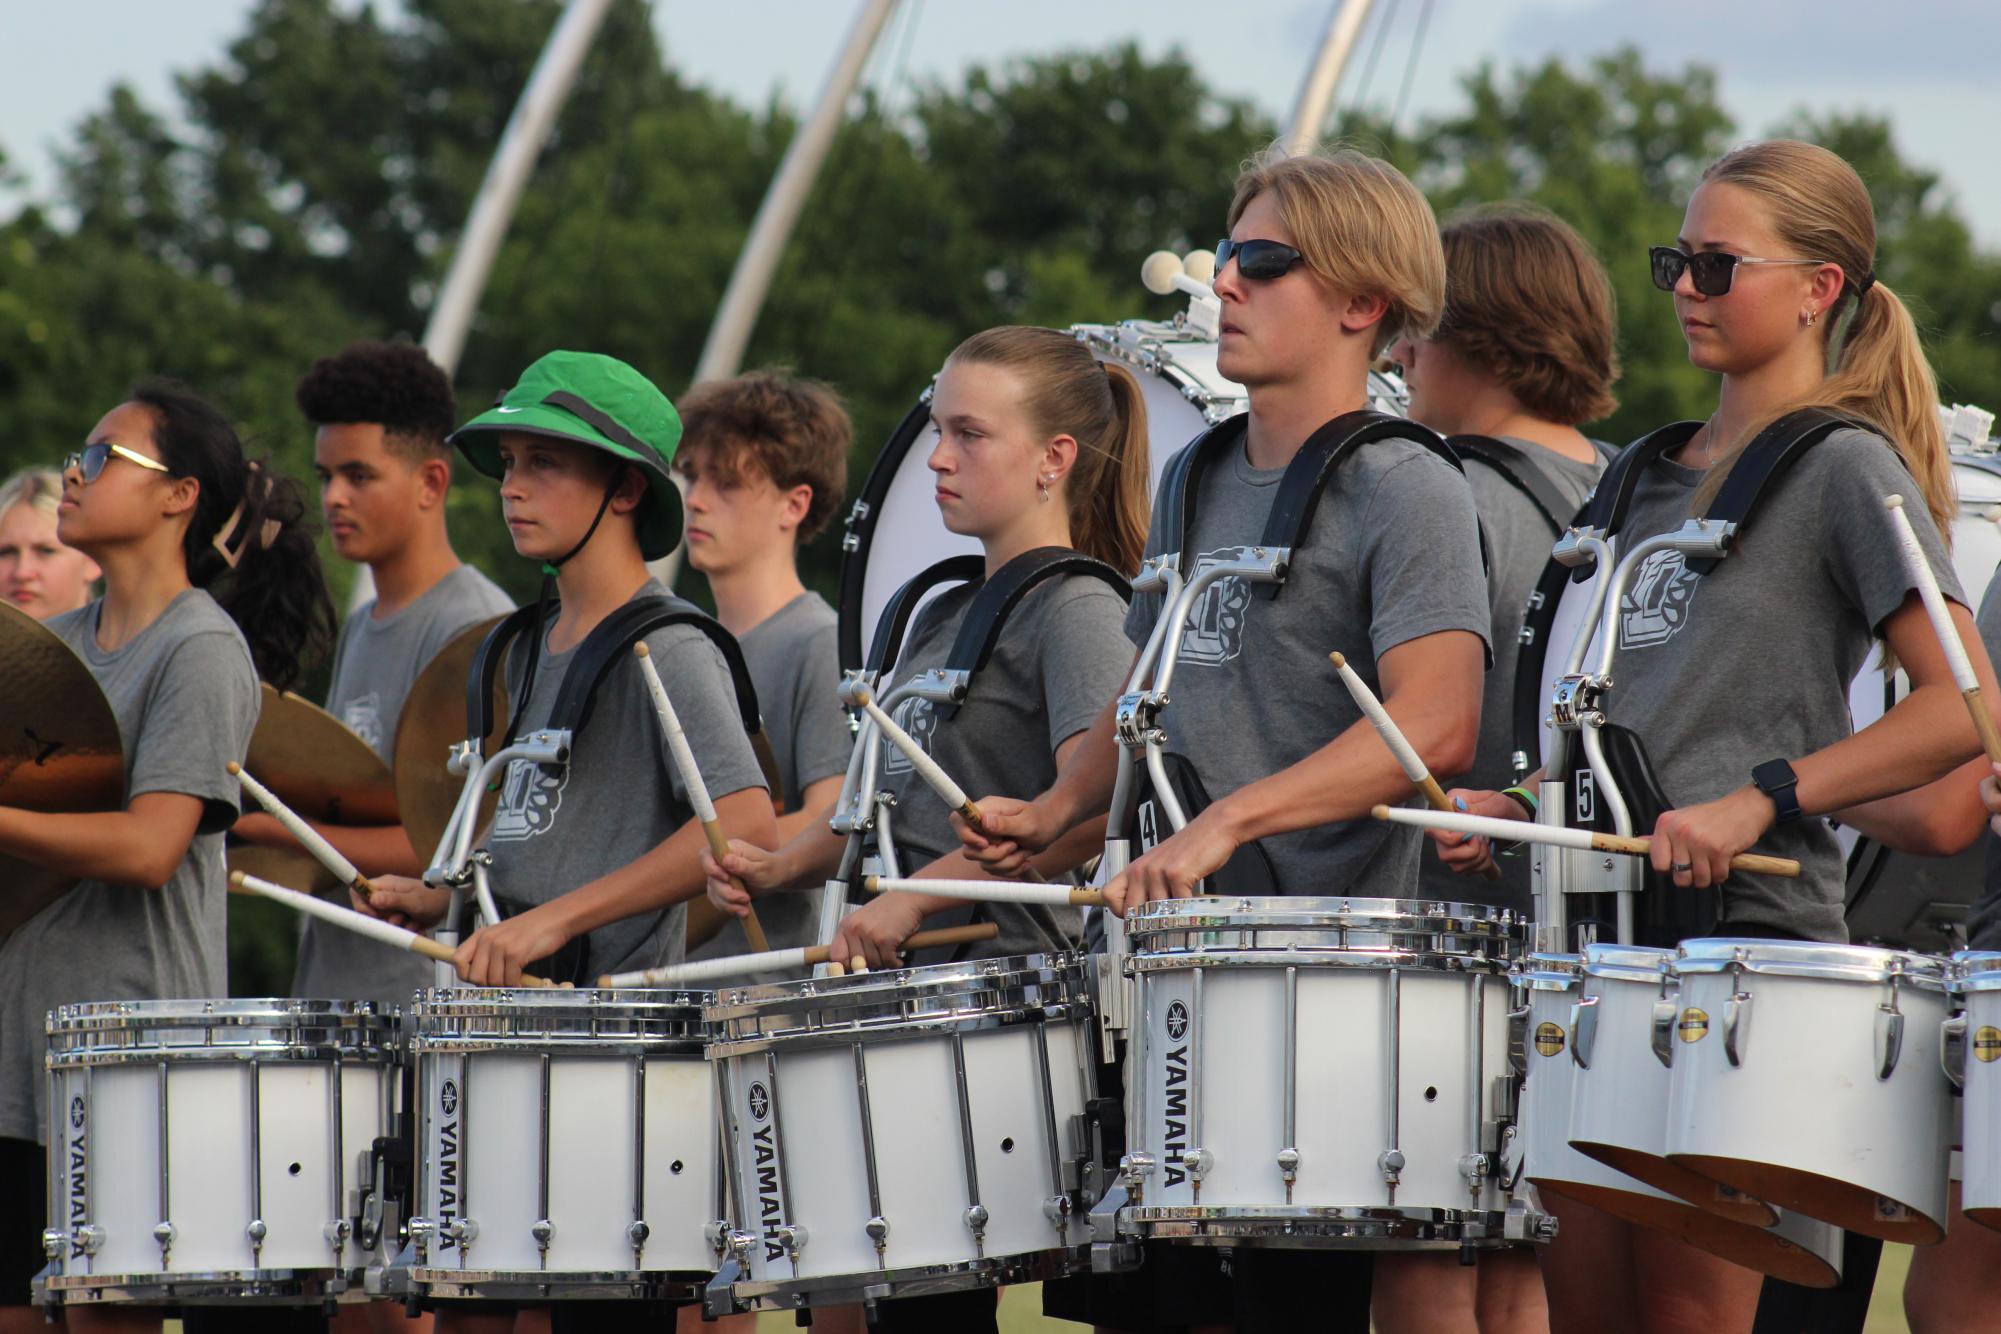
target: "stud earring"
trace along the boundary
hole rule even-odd
[[[1814,326],[1817,316],[1817,311],[1810,308],[1807,313],[1805,324],[1810,328]]]
[[[1040,503],[1046,503],[1050,500],[1049,481],[1048,477],[1038,476],[1037,485],[1039,494],[1038,499]]]

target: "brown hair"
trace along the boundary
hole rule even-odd
[[[1401,337],[1426,338],[1436,326],[1445,302],[1445,267],[1435,216],[1423,195],[1394,166],[1352,148],[1336,147],[1294,157],[1277,144],[1246,163],[1236,180],[1226,225],[1233,229],[1251,200],[1268,192],[1309,269],[1339,292],[1385,297],[1390,307],[1378,327],[1374,351],[1379,353]]]
[[[837,393],[826,384],[769,368],[728,379],[697,384],[684,394],[677,405],[683,428],[683,451],[693,445],[710,448],[710,464],[723,478],[736,478],[747,469],[763,474],[782,492],[804,484],[811,489],[811,498],[796,537],[802,544],[822,530],[844,497],[852,425]]]
[[[1070,434],[1080,445],[1065,491],[1074,548],[1130,576],[1138,572],[1149,525],[1149,449],[1145,408],[1138,383],[1123,366],[1098,362],[1077,338],[1056,329],[1028,326],[1000,326],[972,336],[956,347],[946,364],[981,364],[1012,370],[1023,382],[1023,406],[1038,436]]]
[[[1913,475],[1942,538],[1949,546],[1957,504],[1948,451],[1938,416],[1938,389],[1911,317],[1898,296],[1874,277],[1876,228],[1871,198],[1854,168],[1828,149],[1799,141],[1775,140],[1736,149],[1706,169],[1701,182],[1730,184],[1756,195],[1766,208],[1774,232],[1791,254],[1840,266],[1845,282],[1818,322],[1830,366],[1827,378],[1807,401],[1785,405],[1783,411],[1816,405],[1865,421],[1889,442]],[[1727,469],[1716,468],[1695,499],[1702,505]],[[1748,424],[1731,458],[1767,424],[1769,420]]]
[[[1441,231],[1447,278],[1446,310],[1431,341],[1448,346],[1472,366],[1499,381],[1535,417],[1571,426],[1608,417],[1618,406],[1609,386],[1619,377],[1614,296],[1604,269],[1583,238],[1556,216],[1534,205],[1508,203],[1479,207],[1454,219]]]

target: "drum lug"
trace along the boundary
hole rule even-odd
[[[546,1218],[534,1220],[529,1230],[540,1251],[546,1253],[553,1237],[554,1229],[552,1221]]]
[[[808,1243],[807,1230],[803,1225],[781,1224],[774,1231],[774,1236],[789,1258],[796,1262],[798,1253]]]
[[[886,1218],[878,1214],[867,1219],[864,1225],[864,1230],[879,1255],[886,1249],[886,1239],[889,1228]]]
[[[444,1230],[445,1235],[459,1246],[462,1254],[467,1247],[478,1238],[479,1227],[476,1221],[468,1218],[460,1218],[452,1221]]]
[[[420,1265],[428,1263],[431,1242],[440,1235],[440,1229],[438,1223],[428,1218],[419,1216],[410,1218],[407,1224],[407,1230],[417,1261]]]
[[[1654,1054],[1662,1065],[1671,1068],[1673,1061],[1673,1040],[1676,1029],[1678,1010],[1676,1002],[1669,1000],[1658,1000],[1653,1005],[1651,1032],[1651,1047]]]
[[[1287,1147],[1280,1150],[1276,1156],[1276,1163],[1280,1170],[1283,1181],[1289,1186],[1295,1182],[1301,1159],[1300,1151],[1295,1147]]]
[[[1121,1157],[1120,1166],[1121,1175],[1128,1187],[1137,1188],[1142,1182],[1144,1177],[1156,1170],[1156,1162],[1152,1155],[1144,1152],[1132,1151]]]
[[[1458,1167],[1460,1174],[1471,1189],[1477,1192],[1491,1172],[1491,1164],[1487,1155],[1483,1153],[1464,1154],[1459,1160]]]
[[[1940,1062],[1946,1077],[1958,1088],[1964,1089],[1966,1061],[1965,1053],[1966,1015],[1958,1014],[1946,1019],[1940,1029]]]
[[[262,1244],[268,1233],[268,1225],[260,1218],[251,1220],[245,1229],[246,1236],[250,1239],[254,1253],[260,1251]]]
[[[52,1228],[42,1231],[42,1248],[46,1257],[52,1261],[61,1261],[69,1243],[68,1233]]]
[[[1723,1041],[1725,1056],[1732,1067],[1742,1066],[1743,1054],[1747,1050],[1752,998],[1752,994],[1740,991],[1731,995],[1726,1003],[1723,1021]],[[1901,1032],[1901,1018],[1899,1018],[1899,1035]],[[1879,1038],[1882,1027],[1879,1022]],[[1894,1065],[1894,1055],[1890,1061]]]
[[[1046,1199],[1043,1204],[1043,1211],[1047,1220],[1057,1227],[1058,1231],[1067,1231],[1071,1217],[1074,1212],[1074,1205],[1068,1195],[1056,1195]]]
[[[353,1231],[352,1224],[345,1218],[328,1221],[323,1228],[323,1237],[336,1252],[343,1248]]]
[[[964,1215],[967,1225],[973,1233],[976,1240],[982,1240],[990,1217],[989,1211],[984,1205],[975,1203],[967,1208]]]
[[[1190,1177],[1199,1182],[1214,1165],[1214,1152],[1201,1148],[1188,1148],[1181,1155],[1181,1162]]]
[[[1875,1026],[1875,1046],[1878,1081],[1887,1081],[1895,1071],[1900,1057],[1904,1030],[1904,1016],[1892,1004],[1880,1004],[1877,1010]]]
[[[177,1236],[177,1229],[171,1222],[163,1220],[152,1228],[152,1235],[162,1251],[163,1259]],[[87,1225],[79,1231],[80,1243],[87,1254],[94,1253],[102,1238],[101,1230],[92,1225]]]
[[[1594,1042],[1598,1000],[1597,996],[1587,996],[1573,1004],[1570,1028],[1570,1048],[1574,1063],[1582,1069],[1590,1069],[1590,1052]]]
[[[1405,1155],[1398,1149],[1388,1149],[1379,1154],[1378,1161],[1379,1168],[1386,1183],[1391,1186],[1399,1185],[1401,1172],[1406,1165]]]
[[[1525,1006],[1507,1011],[1507,1046],[1509,1067],[1517,1077],[1527,1074],[1527,1060],[1526,1056],[1529,1009]]]

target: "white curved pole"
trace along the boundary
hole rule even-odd
[[[1332,11],[1317,55],[1305,78],[1281,140],[1288,154],[1304,153],[1316,142],[1325,124],[1337,85],[1374,0],[1338,0]]]

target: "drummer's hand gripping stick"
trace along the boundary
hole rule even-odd
[[[1450,813],[1456,809],[1414,748],[1371,689],[1338,651],[1329,655],[1337,673],[1356,703],[1397,761],[1405,775],[1422,793],[1433,810]],[[1501,877],[1498,866],[1490,864],[1480,871],[1483,878],[1493,882]]]
[[[729,853],[728,838],[721,826],[717,814],[673,706],[650,655],[647,644],[642,640],[634,644],[633,650],[654,705],[662,733],[714,859],[720,867]],[[770,945],[753,905],[742,920],[746,937],[753,950],[761,953],[770,951]]]
[[[1886,497],[1884,502],[1897,535],[1899,552],[1908,576],[1919,593],[1947,661],[1952,676],[1962,696],[1989,760],[2001,764],[2001,734],[1985,706],[1980,685],[1961,637],[1904,508],[1904,497],[1894,494]]]
[[[328,902],[315,896],[238,871],[230,874],[229,882],[233,889],[266,898],[333,925],[376,941],[446,963],[454,962],[455,953],[452,948],[418,933]],[[520,984],[526,987],[546,988],[555,985],[545,979],[524,974]]]
[[[1453,812],[1424,811],[1378,805],[1371,812],[1375,819],[1427,829],[1469,834],[1500,842],[1526,842],[1634,856],[1651,855],[1652,839]],[[1798,860],[1744,852],[1730,858],[1731,870],[1767,874],[1784,878],[1798,878],[1802,872]]]
[[[831,946],[819,945],[700,960],[639,971],[600,976],[600,988],[655,988],[693,985],[746,974],[813,967],[832,961]],[[905,940],[900,948],[904,952],[979,942],[996,937],[999,926],[989,922],[916,933]]]
[[[233,760],[227,766],[228,773],[238,780],[243,790],[279,822],[291,836],[341,884],[359,894],[366,901],[373,897],[373,885],[364,875],[312,826]]]

